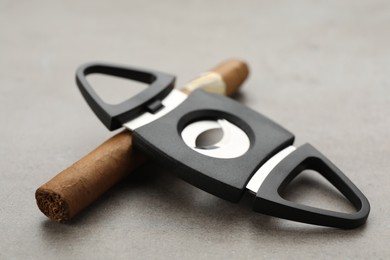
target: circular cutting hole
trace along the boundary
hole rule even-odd
[[[213,149],[217,148],[216,144],[223,138],[223,133],[224,135],[222,128],[220,127],[221,128],[217,128],[206,130],[199,134],[195,141],[195,144],[196,148],[203,149]]]
[[[225,159],[234,158],[241,156],[247,152],[250,146],[250,140],[246,133],[241,129],[227,120],[225,119],[220,119],[216,120],[202,120],[194,122],[186,126],[181,133],[181,136],[186,145],[195,151],[204,155],[212,157]]]

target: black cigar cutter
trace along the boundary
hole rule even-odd
[[[90,63],[82,66],[77,70],[76,77],[77,84],[82,94],[94,112],[109,130],[114,130],[124,126],[133,132],[133,145],[151,158],[170,168],[182,179],[203,190],[228,201],[238,202],[247,189],[255,194],[254,211],[277,217],[305,223],[346,229],[358,227],[366,222],[370,209],[369,202],[359,189],[329,160],[311,145],[306,144],[296,148],[292,146],[295,135],[263,115],[229,98],[200,90],[196,90],[189,95],[173,89],[175,77],[166,73],[101,63]],[[338,189],[356,208],[355,213],[345,213],[322,209],[301,204],[286,200],[280,195],[284,188],[303,170],[317,171]],[[86,76],[92,72],[125,78],[149,84],[149,87],[142,92],[117,105],[107,104],[99,97],[88,82]]]

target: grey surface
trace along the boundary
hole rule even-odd
[[[1,128],[0,163],[1,176],[0,201],[0,259],[34,259],[43,258],[104,259],[109,258],[142,259],[277,258],[368,258],[386,259],[390,258],[389,239],[389,195],[390,115],[390,5],[388,1],[234,1],[56,1],[2,1],[0,5],[0,103]],[[236,99],[279,122],[297,135],[296,145],[310,142],[337,164],[367,196],[371,203],[372,211],[366,226],[348,231],[304,225],[256,214],[251,211],[251,200],[247,197],[239,204],[228,203],[205,193],[173,177],[152,164],[143,167],[69,223],[61,225],[47,220],[36,207],[34,196],[35,189],[114,134],[107,131],[88,108],[75,86],[74,71],[82,63],[93,60],[100,60],[146,67],[176,74],[180,85],[228,57],[239,57],[249,62],[252,74]],[[322,205],[348,210],[348,206],[339,195],[310,177],[298,179],[291,190],[289,197]]]

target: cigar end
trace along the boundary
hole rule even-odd
[[[51,219],[61,223],[69,219],[69,208],[67,202],[63,199],[62,199],[60,195],[54,192],[39,188],[35,194],[36,200],[38,207],[41,211],[44,214]]]
[[[216,67],[211,71],[213,71],[221,75],[222,78],[226,85],[226,94],[229,96],[234,95],[238,90],[241,85],[247,78],[249,74],[249,68],[247,64],[243,61],[238,59],[229,59]]]
[[[207,73],[205,73],[200,77],[188,83],[185,87],[180,90],[186,94],[189,94],[196,89],[202,89],[207,92],[222,95],[232,96],[236,93],[249,74],[249,68],[247,64],[243,61],[238,59],[229,59],[220,64]]]

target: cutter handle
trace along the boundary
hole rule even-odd
[[[370,205],[367,199],[363,194],[333,163],[317,150],[309,144],[305,144],[290,154],[273,169],[267,176],[257,193],[254,208],[255,211],[282,218],[305,223],[339,228],[350,229],[363,225],[366,221],[370,211]],[[338,212],[305,205],[290,201],[283,198],[280,194],[283,189],[302,171],[308,169],[316,171],[324,177],[348,199],[356,209],[356,212],[350,213]]]
[[[76,82],[81,93],[90,107],[96,115],[107,128],[112,131],[122,127],[123,124],[136,117],[140,114],[144,112],[144,106],[156,99],[160,100],[167,96],[174,87],[175,77],[172,75],[155,71],[122,66],[98,62],[84,64],[76,70]],[[106,103],[102,100],[89,83],[87,76],[94,73],[98,73],[132,80],[148,84],[149,86],[141,92],[122,102],[114,105]]]
[[[105,192],[145,162],[146,158],[140,153],[133,149],[132,140],[132,132],[125,130],[109,139],[98,147],[93,151],[57,175],[52,179],[38,188],[35,194],[38,207],[46,216],[58,222],[63,222],[70,219],[93,202]],[[220,75],[220,79],[226,88],[224,93],[228,95],[234,95],[247,77],[249,73],[249,69],[245,62],[233,59],[222,63],[211,71],[211,73],[206,73],[202,78],[217,74]],[[188,93],[196,88],[204,88],[201,82],[195,88],[193,84],[191,89],[185,88],[183,92]],[[218,85],[218,81],[211,84],[213,89],[213,84]]]

